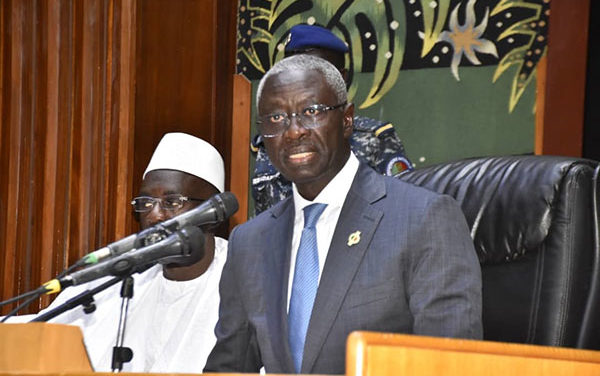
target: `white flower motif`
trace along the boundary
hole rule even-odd
[[[481,64],[474,52],[489,54],[498,57],[496,46],[490,41],[481,37],[487,26],[489,13],[488,7],[484,17],[479,25],[475,25],[476,21],[474,9],[475,0],[469,0],[466,6],[466,17],[464,26],[458,23],[458,11],[460,3],[454,8],[449,18],[449,27],[450,31],[444,31],[438,36],[438,41],[444,41],[452,45],[453,51],[453,57],[450,65],[452,73],[457,81],[461,81],[457,70],[463,55],[474,65],[479,65]]]

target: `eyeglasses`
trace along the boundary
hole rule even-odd
[[[148,196],[142,196],[136,197],[131,201],[131,205],[132,205],[135,212],[147,212],[152,210],[157,203],[159,203],[161,209],[171,211],[175,211],[180,209],[184,206],[186,202],[191,201],[198,201],[200,202],[205,201],[204,199],[192,198],[178,194],[171,194],[173,195],[168,195],[161,198],[152,197]]]
[[[257,122],[258,129],[262,136],[266,138],[279,136],[285,132],[291,123],[291,118],[296,116],[298,121],[304,128],[311,129],[317,128],[323,125],[327,112],[333,110],[337,109],[347,104],[347,101],[333,106],[328,106],[321,104],[315,104],[307,107],[300,111],[289,114],[284,112],[259,116]]]

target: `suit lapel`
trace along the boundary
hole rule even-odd
[[[381,179],[377,179],[376,173],[367,166],[361,164],[341,211],[328,253],[319,285],[312,314],[307,333],[301,373],[310,373],[325,341],[333,325],[348,290],[383,214],[382,212],[371,207],[371,203],[375,202],[385,195],[385,184]],[[348,245],[349,236],[360,230],[360,241],[352,245]]]
[[[265,308],[270,340],[275,359],[284,360],[285,364],[280,365],[284,373],[295,373],[288,340],[287,309],[287,294],[290,264],[290,252],[293,230],[294,206],[291,198],[279,205],[271,209],[272,221],[267,240],[265,253],[267,261],[263,276],[265,296]]]

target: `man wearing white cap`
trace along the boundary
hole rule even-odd
[[[124,344],[133,350],[133,360],[123,365],[123,372],[138,372],[200,373],[215,342],[214,327],[218,318],[219,296],[218,285],[227,254],[227,241],[214,236],[212,228],[203,228],[205,236],[204,258],[191,264],[185,259],[166,265],[156,265],[142,273],[134,275],[134,295],[130,302]],[[208,143],[196,137],[182,133],[167,133],[157,147],[145,172],[139,195],[132,200],[133,207],[143,229],[189,210],[216,194],[224,191],[224,163],[218,151]],[[121,304],[120,289],[122,285],[118,284],[94,296],[97,309],[88,315],[79,307],[55,318],[50,322],[74,324],[81,327],[89,356],[95,371],[111,371],[112,348],[115,344]],[[106,281],[108,277],[88,284],[70,288],[60,294],[47,310],[57,306],[83,291],[94,287]]]

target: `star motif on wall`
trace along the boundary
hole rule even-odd
[[[469,0],[466,6],[465,16],[465,22],[462,26],[458,21],[458,12],[460,4],[455,7],[452,12],[449,19],[449,31],[443,31],[437,40],[449,43],[453,49],[453,55],[450,67],[453,74],[457,81],[461,81],[458,72],[458,67],[463,56],[464,55],[472,64],[477,65],[481,64],[475,53],[476,52],[488,54],[498,57],[497,49],[493,42],[481,37],[487,26],[489,14],[489,9],[486,8],[485,16],[479,25],[476,25],[476,18],[474,10],[475,0]]]

